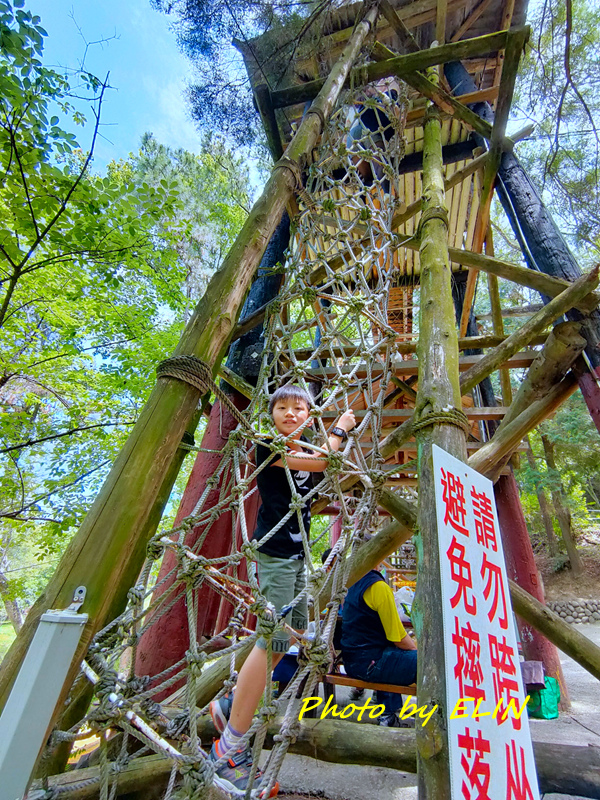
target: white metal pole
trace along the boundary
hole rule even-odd
[[[51,610],[43,614],[0,719],[0,795],[3,800],[21,800],[26,792],[39,754],[44,744],[44,737],[88,616],[76,612],[85,597],[85,589],[79,586],[73,606],[66,610]]]

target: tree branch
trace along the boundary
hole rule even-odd
[[[100,428],[122,425],[134,425],[135,421],[126,422],[116,421],[118,422],[100,423],[87,426],[81,426],[70,429],[66,431],[37,439],[30,439],[20,444],[0,449],[0,453],[8,453],[38,444],[43,443],[84,431]]]

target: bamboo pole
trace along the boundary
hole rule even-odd
[[[599,268],[595,267],[590,273],[581,277],[560,295],[552,300],[522,325],[516,332],[512,334],[501,344],[492,351],[487,353],[479,362],[461,375],[461,390],[463,394],[467,393],[485,377],[489,375],[509,358],[528,344],[532,337],[543,332],[545,328],[561,316],[595,289],[599,280],[598,276]]]
[[[466,462],[466,433],[456,426],[445,422],[437,422],[417,430],[419,489],[418,531],[416,538],[418,557],[417,595],[413,607],[413,620],[419,645],[417,692],[419,705],[439,706],[427,726],[416,728],[419,796],[423,800],[443,800],[451,797],[447,729],[448,710],[446,706],[446,655],[443,645],[441,582],[432,447],[437,445],[461,460]],[[423,215],[421,221],[420,265],[421,269],[421,300],[418,349],[419,369],[416,413],[423,422],[428,414],[439,413],[448,408],[461,408],[458,361],[458,342],[451,286],[451,273],[447,242],[448,230],[447,211],[445,207],[440,117],[438,109],[432,105],[427,111],[424,128],[423,155]],[[440,79],[432,69],[428,75],[434,83]]]
[[[61,708],[92,637],[108,620],[114,598],[123,595],[133,583],[143,560],[145,543],[141,539],[150,512],[183,433],[198,404],[200,391],[186,383],[171,379],[160,379],[156,385],[133,430],[79,531],[71,542],[52,579],[30,612],[24,626],[4,660],[0,672],[0,706],[4,705],[41,616],[49,608],[65,608],[71,601],[75,587],[83,584],[87,590],[85,609],[89,618],[57,704]],[[261,257],[298,182],[299,170],[307,160],[319,137],[324,119],[329,116],[364,41],[376,18],[377,9],[372,7],[356,28],[342,56],[323,85],[320,95],[305,116],[286,152],[285,159],[277,165],[221,267],[211,280],[204,296],[195,309],[175,351],[175,355],[192,355],[215,368],[221,359],[232,333],[245,296]]]
[[[575,322],[564,322],[555,326],[550,333],[544,346],[532,364],[513,401],[498,428],[498,432],[504,428],[533,402],[551,390],[553,386],[561,380],[586,346],[586,339],[580,335],[582,327],[581,323]]]

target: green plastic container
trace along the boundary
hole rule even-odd
[[[527,705],[528,714],[530,718],[545,719],[554,719],[559,717],[558,705],[560,700],[560,687],[556,678],[545,676],[545,688],[541,690],[532,692]]]

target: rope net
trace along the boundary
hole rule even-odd
[[[236,656],[247,652],[259,635],[267,640],[267,679],[264,699],[242,743],[253,743],[255,765],[264,743],[268,724],[277,717],[280,728],[264,769],[261,788],[268,797],[288,748],[299,730],[298,714],[302,699],[313,695],[320,674],[326,672],[332,657],[332,638],[349,571],[350,554],[379,527],[378,495],[389,475],[379,448],[386,405],[389,401],[399,323],[405,336],[412,334],[412,288],[407,286],[404,301],[393,291],[395,307],[388,310],[390,291],[399,278],[391,219],[402,203],[398,193],[398,164],[404,153],[405,90],[400,84],[388,81],[346,93],[328,122],[308,175],[285,268],[285,282],[265,321],[265,346],[256,390],[241,424],[230,434],[219,461],[192,513],[169,531],[161,531],[150,541],[140,578],[129,592],[127,610],[96,635],[83,668],[86,679],[94,682],[95,699],[85,717],[68,731],[54,731],[53,743],[96,737],[100,740],[98,782],[101,800],[116,798],[118,773],[131,761],[153,752],[165,756],[172,764],[164,799],[206,797],[216,769],[198,736],[197,723],[212,699],[232,690],[237,677]],[[289,467],[284,468],[293,495],[288,514],[260,541],[262,546],[293,516],[297,516],[308,578],[306,587],[280,615],[262,596],[253,565],[259,543],[252,541],[257,496],[256,478],[269,460],[256,467],[253,455],[258,442],[271,450],[273,460],[286,453],[287,439],[276,430],[268,410],[268,398],[277,387],[290,382],[310,392],[315,402],[305,426],[309,449],[328,458],[328,466],[305,496],[298,495]],[[140,639],[169,614],[183,596],[187,612],[189,647],[179,662],[151,678],[135,671]],[[282,629],[294,633],[285,619],[305,597],[314,627],[313,639],[303,637],[298,672],[276,700],[270,679],[273,635]],[[223,626],[207,639],[197,632],[200,593],[207,588],[221,597]],[[229,515],[229,553],[221,557],[205,558],[202,547],[222,515]],[[353,407],[358,424],[337,453],[328,445],[327,432],[339,415]],[[302,508],[314,504],[338,508],[312,537],[303,522]],[[313,563],[313,549],[320,550],[336,523],[342,532],[324,565]],[[156,564],[168,553],[173,567],[154,583]],[[67,796],[82,786],[72,782],[67,790],[39,791],[38,797]],[[227,636],[227,647],[215,652],[215,644]],[[403,301],[407,311],[404,320],[397,315]],[[256,616],[256,631],[249,623]]]

